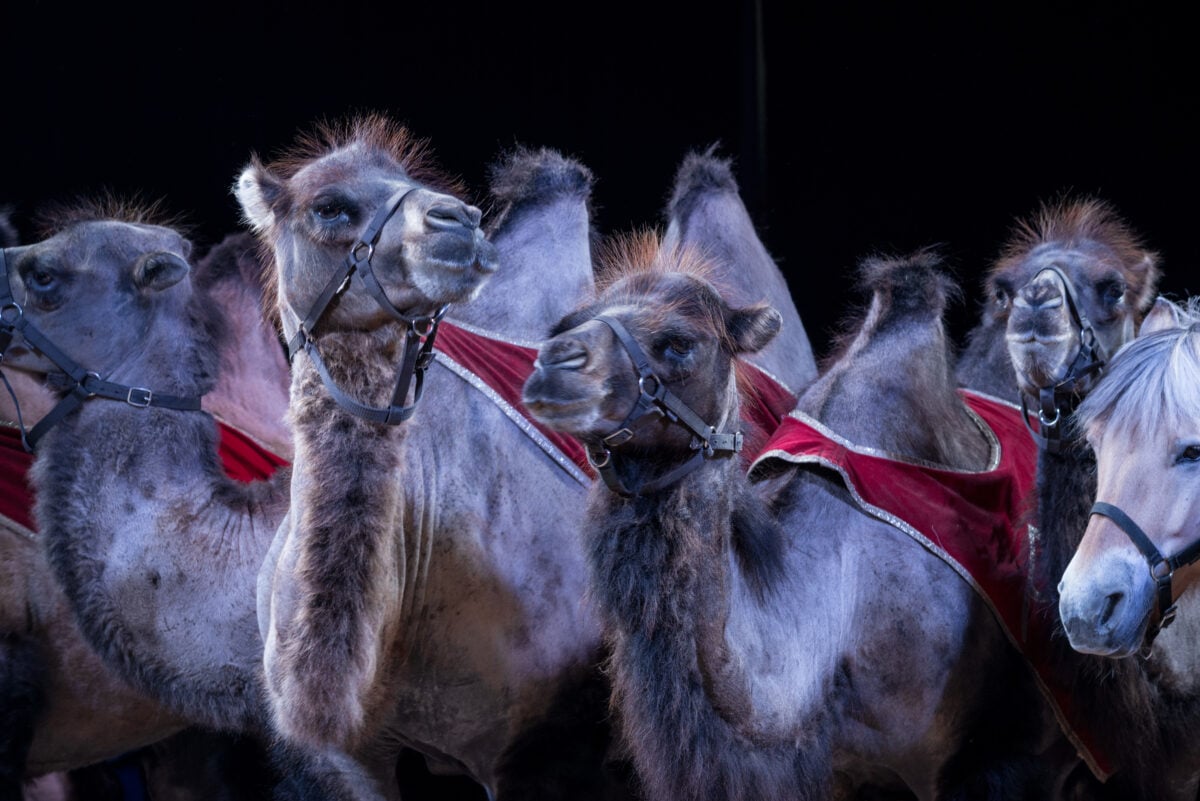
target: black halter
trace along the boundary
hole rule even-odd
[[[639,397],[633,408],[616,430],[602,438],[599,444],[588,444],[586,448],[589,462],[599,472],[609,489],[624,497],[649,494],[670,485],[698,468],[706,460],[740,452],[743,442],[743,432],[718,433],[714,427],[707,424],[679,398],[669,391],[653,372],[643,351],[620,321],[606,315],[599,315],[595,318],[609,326],[629,355],[638,374]],[[638,429],[648,421],[663,418],[683,426],[694,434],[690,447],[697,452],[683,464],[632,490],[627,488],[616,473],[611,450],[632,439]]]
[[[0,363],[15,334],[19,332],[24,340],[49,359],[60,369],[67,380],[66,393],[47,415],[26,432],[16,396],[6,378],[0,373],[17,409],[18,425],[21,431],[23,448],[28,452],[33,452],[37,443],[51,427],[90,398],[95,397],[123,401],[136,408],[155,407],[189,411],[201,410],[201,397],[184,397],[155,392],[148,388],[131,386],[103,380],[96,372],[86,370],[69,357],[24,316],[22,307],[12,295],[5,250],[0,247]]]
[[[1039,272],[1050,271],[1057,275],[1063,285],[1065,298],[1072,320],[1079,332],[1080,345],[1063,381],[1051,386],[1038,388],[1038,411],[1039,429],[1035,431],[1028,421],[1029,413],[1024,391],[1020,396],[1022,419],[1039,446],[1052,453],[1061,453],[1063,448],[1062,429],[1064,411],[1069,414],[1078,401],[1077,386],[1079,381],[1090,374],[1101,372],[1108,360],[1108,355],[1096,338],[1094,327],[1081,308],[1076,297],[1074,286],[1069,277],[1056,267],[1050,266]]]
[[[287,346],[289,363],[302,348],[312,361],[324,385],[336,403],[354,415],[372,422],[395,426],[411,417],[423,393],[424,374],[433,358],[432,350],[438,325],[448,309],[447,303],[430,316],[414,316],[404,315],[390,302],[372,269],[371,260],[384,227],[415,187],[410,187],[395,194],[379,209],[337,270],[331,277]],[[390,405],[382,408],[363,405],[352,398],[336,385],[321,357],[313,333],[318,323],[332,301],[346,291],[352,277],[357,274],[368,292],[389,315],[406,326],[404,351]],[[407,406],[402,405],[411,385],[413,389],[413,403]]]
[[[1200,541],[1195,542],[1171,557],[1164,557],[1143,530],[1120,508],[1108,503],[1096,501],[1091,510],[1091,514],[1108,517],[1124,532],[1147,559],[1151,576],[1157,587],[1157,604],[1160,611],[1160,619],[1157,627],[1147,633],[1147,644],[1173,621],[1178,610],[1173,598],[1172,579],[1175,570],[1200,560]]]

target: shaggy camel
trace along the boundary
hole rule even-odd
[[[541,318],[556,312],[591,281],[589,203],[591,173],[550,151],[520,152],[493,180],[507,209],[485,239],[478,209],[431,187],[443,185],[421,157],[423,144],[380,115],[320,128],[291,155],[271,164],[252,161],[235,188],[247,219],[274,254],[282,329],[294,352],[291,421],[297,439],[289,515],[278,533],[259,592],[266,674],[277,729],[292,741],[339,748],[412,746],[439,771],[466,772],[496,797],[596,797],[606,792],[604,694],[595,666],[600,639],[595,617],[583,599],[583,559],[572,521],[589,477],[511,404],[479,378],[483,368],[504,368],[498,359],[469,369],[465,338],[533,344]],[[436,333],[435,359],[424,355]],[[446,302],[453,301],[446,320],[437,323]],[[466,302],[487,279],[490,288]]]
[[[271,743],[260,685],[261,648],[254,619],[253,586],[266,546],[282,514],[284,471],[272,482],[245,483],[230,476],[217,454],[228,430],[200,409],[200,397],[213,388],[223,347],[241,347],[256,325],[268,343],[278,341],[256,305],[237,321],[225,318],[222,303],[190,279],[189,244],[173,229],[147,223],[137,210],[128,210],[128,223],[89,207],[63,220],[57,233],[40,242],[6,251],[7,280],[23,311],[4,361],[7,369],[50,375],[57,392],[55,410],[29,429],[38,449],[29,475],[36,498],[35,515],[51,570],[84,640],[116,674],[148,700],[175,729],[188,724],[258,739],[258,747],[270,743],[281,795],[303,797],[310,793],[349,798],[377,797],[358,767],[339,756],[305,753]],[[110,710],[91,748],[118,743]],[[149,713],[139,726],[164,725]],[[160,548],[164,532],[170,532],[172,549]]]
[[[1154,298],[1160,275],[1158,260],[1110,204],[1095,198],[1063,198],[1019,222],[985,281],[990,301],[960,362],[960,374],[970,386],[1002,370],[1012,385],[1011,398],[1030,410],[1032,435],[1038,445],[1036,504],[1031,519],[1035,529],[1028,605],[1051,621],[1056,635],[1049,639],[1045,663],[1050,681],[1070,690],[1076,723],[1108,763],[1113,776],[1092,792],[1108,798],[1171,799],[1194,798],[1196,755],[1187,734],[1196,718],[1179,684],[1179,670],[1164,659],[1112,661],[1073,653],[1060,621],[1058,585],[1086,527],[1095,490],[1095,459],[1089,447],[1075,435],[1075,409],[1100,380],[1110,358],[1133,338]],[[986,370],[969,363],[984,354],[992,354]],[[1130,742],[1148,745],[1130,749]]]
[[[1059,753],[1060,732],[1030,673],[975,590],[944,562],[897,527],[863,513],[840,483],[812,468],[755,462],[763,482],[755,489],[734,457],[738,393],[731,366],[735,356],[760,350],[779,330],[779,315],[768,307],[731,308],[703,279],[708,273],[687,251],[660,252],[652,237],[617,252],[618,277],[591,302],[566,317],[539,351],[538,367],[525,386],[525,403],[546,425],[581,438],[621,491],[593,488],[586,518],[592,593],[601,608],[613,653],[614,711],[650,798],[822,799],[860,791],[912,792],[919,798],[1052,798],[1074,756]],[[911,452],[924,463],[951,465],[966,475],[994,468],[996,443],[955,391],[941,315],[947,289],[930,255],[868,262],[865,273],[876,294],[861,328],[802,398],[794,415],[861,445],[863,452]]]

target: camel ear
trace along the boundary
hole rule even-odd
[[[255,159],[241,173],[234,187],[234,193],[240,203],[245,221],[255,232],[260,233],[271,228],[275,222],[274,204],[283,193],[283,184],[277,179]]]
[[[1132,270],[1134,274],[1141,274],[1142,277],[1140,291],[1135,301],[1137,310],[1146,309],[1156,296],[1160,274],[1156,254],[1147,251],[1140,262]]]
[[[727,327],[738,353],[751,353],[759,351],[772,341],[782,328],[782,316],[779,311],[769,305],[760,305],[741,309],[732,309],[727,318]]]
[[[1158,296],[1155,300],[1153,305],[1142,321],[1137,336],[1142,336],[1157,331],[1180,327],[1180,318],[1177,307],[1164,297]]]
[[[176,254],[168,252],[158,252],[145,255],[138,262],[134,270],[134,283],[140,290],[161,291],[181,281],[191,271],[188,263]]]

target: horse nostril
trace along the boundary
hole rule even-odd
[[[461,227],[472,229],[478,228],[482,213],[478,208],[460,203],[437,203],[429,208],[426,212],[426,220],[430,227],[446,230]]]
[[[1100,625],[1107,625],[1124,597],[1124,593],[1116,592],[1107,596],[1105,600],[1105,605],[1100,618]]]

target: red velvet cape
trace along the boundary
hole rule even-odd
[[[1113,769],[1087,732],[1073,704],[1071,689],[1051,659],[1050,639],[1055,628],[1057,609],[1030,605],[1026,589],[1029,578],[1030,543],[1029,514],[1036,501],[1037,449],[1015,406],[964,390],[963,398],[994,437],[997,458],[992,469],[977,473],[944,469],[894,458],[854,446],[806,416],[793,411],[780,425],[751,468],[752,475],[779,467],[781,463],[819,465],[836,471],[862,511],[900,528],[957,571],[987,602],[1009,638],[1033,666],[1043,693],[1054,709],[1060,725],[1098,778],[1105,780]]]

